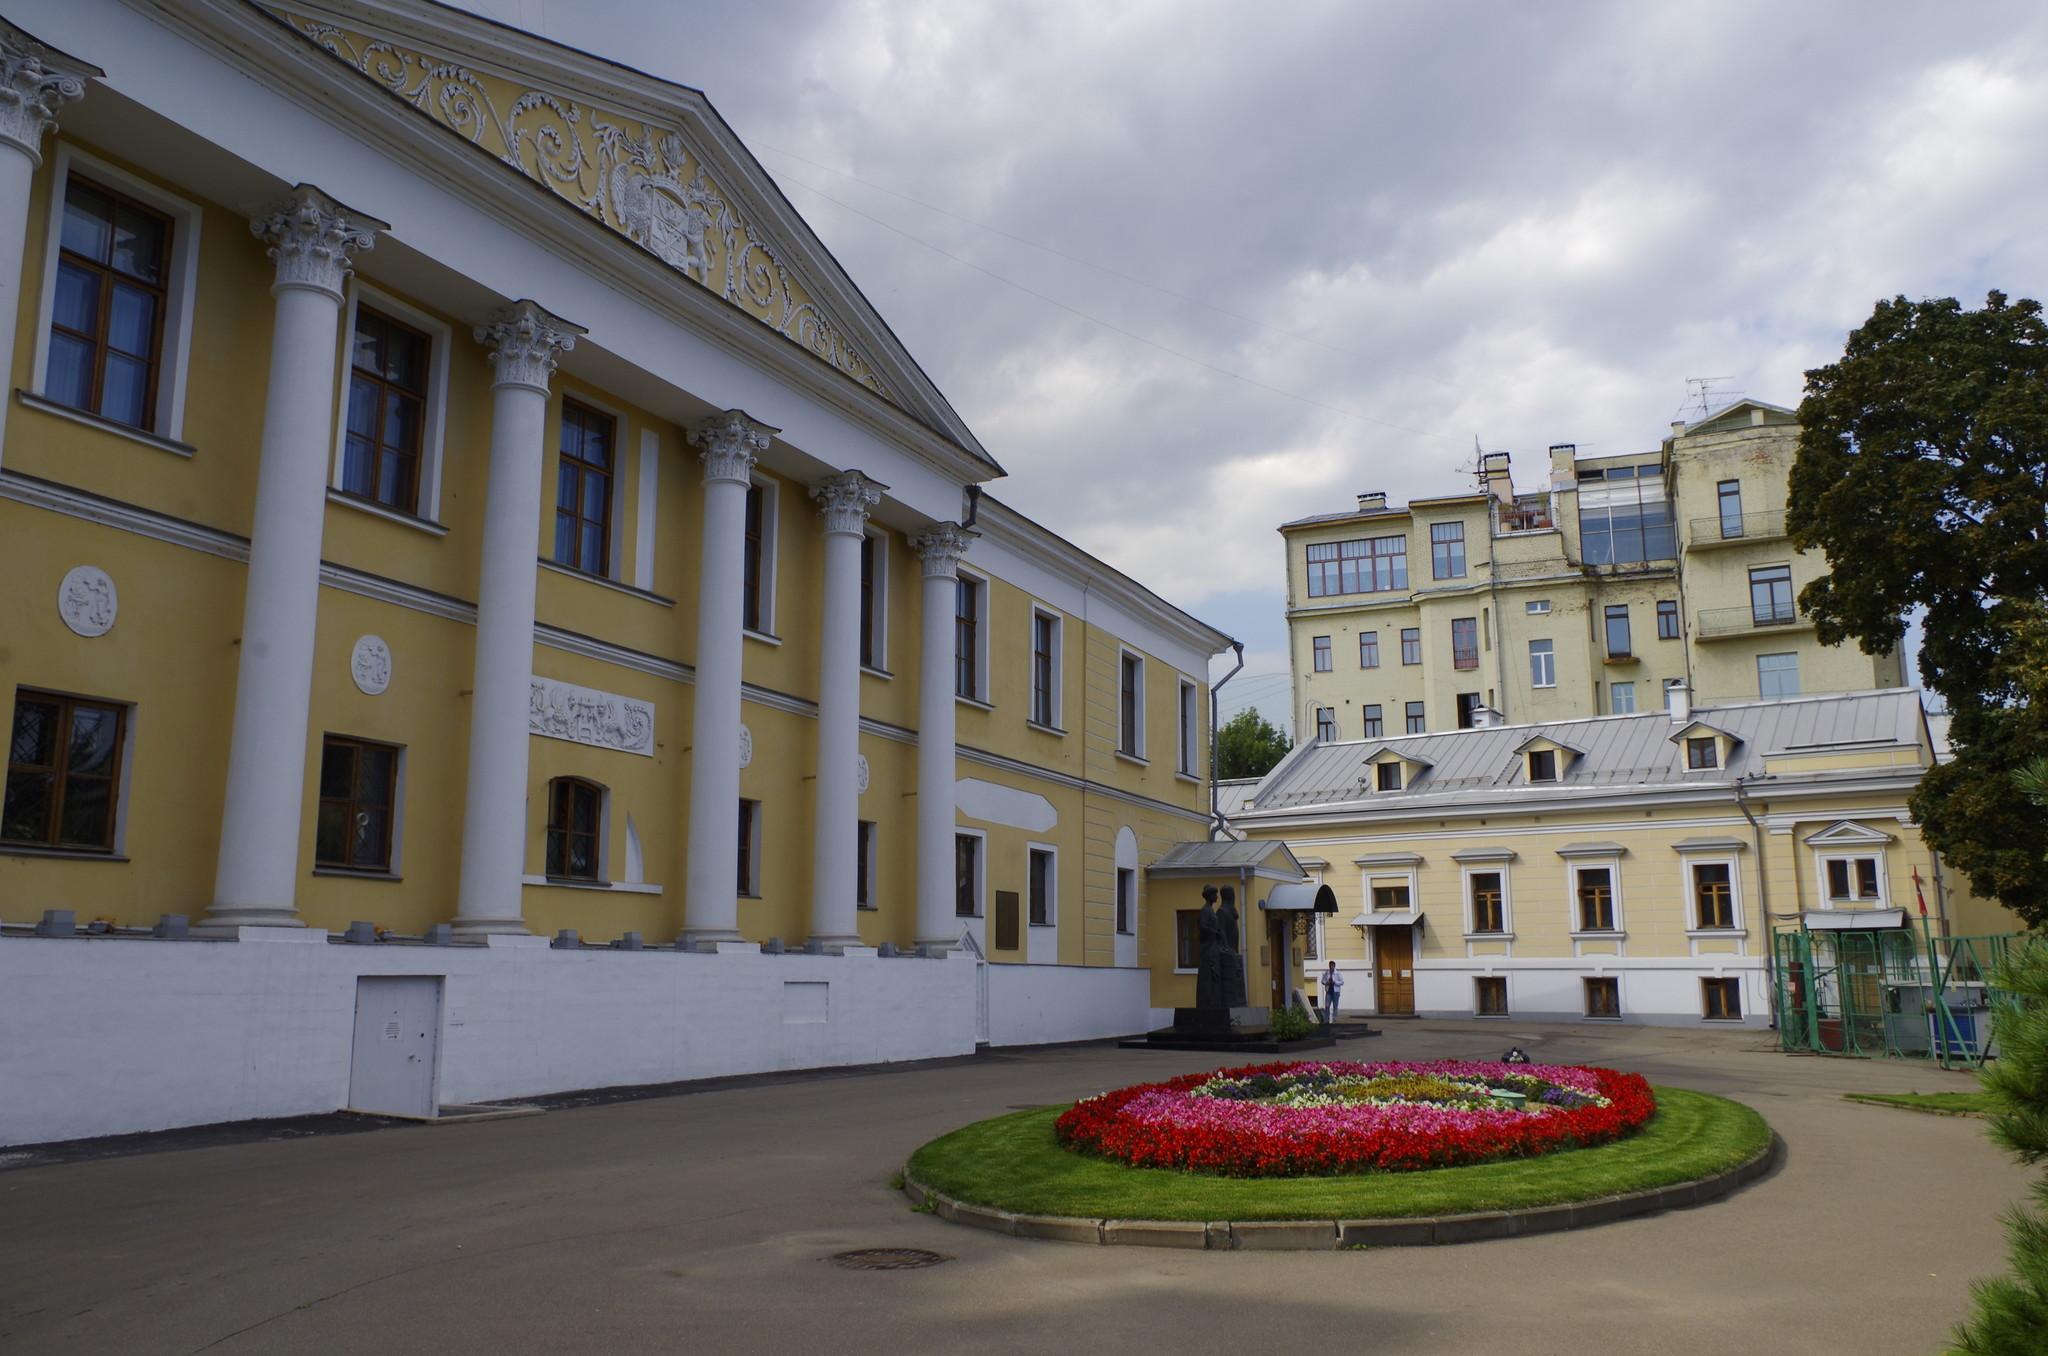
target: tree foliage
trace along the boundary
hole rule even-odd
[[[1913,794],[1912,809],[1928,840],[1980,895],[1994,896],[2032,923],[2048,923],[2048,810],[2018,793],[2024,769],[2048,753],[2048,692],[2041,601],[2048,593],[2048,331],[2039,302],[1990,293],[1982,310],[1966,310],[1953,299],[1884,301],[1848,339],[1842,359],[1808,372],[1798,455],[1792,470],[1788,526],[1795,545],[1824,552],[1830,570],[1800,594],[1823,642],[1857,641],[1867,653],[1890,651],[1913,610],[1922,609],[1921,680],[1949,706],[1956,759],[1930,771]]]
[[[1216,734],[1217,777],[1221,779],[1263,777],[1291,748],[1287,736],[1253,709],[1248,707],[1222,726]]]

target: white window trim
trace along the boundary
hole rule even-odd
[[[1689,936],[1710,938],[1745,935],[1747,931],[1743,905],[1743,895],[1739,857],[1723,852],[1692,854],[1681,852],[1681,866],[1686,903],[1687,932]],[[1694,868],[1702,865],[1725,865],[1729,872],[1733,926],[1729,928],[1706,927],[1701,920]]]
[[[750,473],[749,484],[761,488],[763,496],[760,630],[743,630],[744,636],[774,644],[781,643],[776,626],[778,569],[780,484],[774,477],[757,472]]]
[[[1481,863],[1461,868],[1461,893],[1465,939],[1482,941],[1513,940],[1514,936],[1510,875],[1507,864],[1503,863]],[[1498,932],[1478,932],[1475,927],[1472,880],[1476,874],[1497,874],[1501,884],[1501,902],[1502,930]]]
[[[985,919],[987,914],[988,835],[985,831],[957,826],[954,831],[957,852],[957,840],[964,837],[976,839],[979,845],[975,855],[975,878],[972,891],[976,911],[971,915],[961,915],[957,913],[957,875],[955,897],[956,919]]]
[[[613,583],[622,583],[623,529],[626,494],[626,460],[622,450],[628,439],[631,424],[625,411],[602,398],[578,391],[557,391],[553,403],[553,412],[546,455],[548,465],[558,468],[560,457],[560,421],[567,402],[571,401],[609,417],[613,422],[613,481],[609,516],[606,570],[600,578]],[[540,558],[584,578],[592,577],[577,567],[554,561],[552,553],[554,514],[558,502],[559,474],[550,472],[544,485],[548,551]]]
[[[990,699],[992,676],[989,670],[990,636],[993,626],[992,604],[994,596],[990,576],[961,566],[956,568],[957,582],[974,585],[979,593],[976,621],[976,692],[962,695],[957,689],[957,667],[955,673],[955,699],[992,710],[993,704]],[[955,638],[952,647],[957,666],[957,635],[958,607],[956,594],[953,617]]]
[[[750,867],[750,875],[743,889],[738,890],[738,897],[746,899],[759,899],[763,897],[763,866],[762,855],[763,823],[765,816],[764,802],[758,798],[741,796],[740,800],[752,802],[755,808],[752,818],[748,859]]]
[[[1037,729],[1064,735],[1064,616],[1058,610],[1034,600],[1028,610],[1028,625],[1025,650],[1027,669],[1027,723]],[[1050,700],[1050,724],[1042,724],[1035,719],[1035,666],[1037,621],[1041,617],[1052,620],[1052,666]]]
[[[1200,751],[1202,728],[1202,717],[1199,684],[1181,675],[1177,680],[1178,757],[1177,775],[1193,780],[1200,779]]]
[[[1839,908],[1857,909],[1862,908],[1879,909],[1891,907],[1887,854],[1882,843],[1845,850],[1839,848],[1815,850],[1815,872],[1816,892],[1821,908],[1831,910]],[[1874,901],[1855,897],[1837,901],[1829,893],[1827,874],[1828,863],[1836,860],[1852,862],[1861,859],[1874,859],[1877,865],[1878,896]],[[1852,888],[1854,881],[1854,865],[1850,868]]]
[[[1626,936],[1621,858],[1617,856],[1576,856],[1565,860],[1566,878],[1567,931],[1575,939],[1606,939]],[[1586,869],[1606,869],[1609,873],[1613,899],[1613,926],[1611,930],[1586,930],[1579,926],[1581,918],[1578,896],[1578,873]]]
[[[1148,661],[1143,654],[1126,646],[1119,646],[1117,677],[1117,756],[1140,762],[1148,762],[1147,715]],[[1122,679],[1123,665],[1127,659],[1135,659],[1138,665],[1137,678],[1134,690],[1135,708],[1133,727],[1136,739],[1136,748],[1128,750],[1122,747],[1123,710],[1122,705]]]
[[[1587,974],[1580,974],[1582,1006],[1581,1020],[1588,1021],[1613,1022],[1624,1021],[1627,1010],[1624,973],[1618,970],[1610,972]],[[1615,983],[1616,1011],[1613,1016],[1596,1016],[1585,1010],[1586,981],[1607,980]]]
[[[893,677],[889,667],[888,641],[889,625],[889,591],[891,539],[887,531],[870,523],[864,530],[864,538],[873,542],[872,557],[874,562],[873,607],[870,634],[867,638],[873,662],[862,665],[863,671],[879,677]]]
[[[408,524],[416,522],[446,531],[439,518],[445,446],[445,421],[453,332],[451,326],[352,275],[346,285],[343,337],[339,355],[338,403],[334,420],[335,432],[329,487],[336,501]],[[372,308],[386,313],[429,336],[430,343],[427,404],[423,420],[419,491],[415,513],[410,514],[374,500],[359,499],[342,492],[347,434],[347,411],[353,372],[352,355],[359,307],[366,302]]]
[[[1529,654],[1532,689],[1552,689],[1556,687],[1556,658],[1554,640],[1540,639],[1532,639],[1529,643],[1530,647]],[[1547,668],[1549,681],[1545,682],[1536,681],[1535,662],[1540,654],[1533,647],[1539,643],[1549,643],[1552,647],[1549,651],[1540,653],[1548,660]]]
[[[1413,913],[1419,910],[1419,886],[1417,869],[1361,868],[1362,903],[1361,912],[1367,915],[1376,914],[1373,898],[1374,886],[1400,884],[1406,886],[1408,902],[1405,910],[1384,911],[1393,913],[1406,912]]]
[[[198,272],[202,210],[198,205],[101,160],[67,142],[58,141],[54,154],[43,275],[31,379],[31,393],[45,399],[50,331],[61,242],[66,187],[73,168],[170,216],[173,223],[165,301],[165,330],[159,356],[157,400],[144,433],[182,443]],[[104,418],[95,412],[80,411],[96,421]],[[113,422],[115,430],[139,431]]]
[[[1140,892],[1141,877],[1136,867],[1113,866],[1111,912],[1115,935],[1136,937],[1138,917],[1142,906]],[[1121,889],[1121,882],[1125,874],[1129,876],[1131,883],[1128,927],[1116,927],[1116,893]]]
[[[1525,602],[1525,615],[1548,616],[1551,611],[1551,602],[1547,599],[1541,600],[1532,600]]]
[[[864,905],[857,902],[857,912],[875,912],[879,910],[879,901],[877,891],[878,869],[877,864],[880,842],[879,825],[877,821],[859,820],[857,824],[857,836],[864,835],[868,841],[865,878],[864,884],[867,901]]]
[[[1057,927],[1059,919],[1058,898],[1058,847],[1053,844],[1033,841],[1026,844],[1026,860],[1027,868],[1024,907],[1026,928],[1052,929]],[[1041,853],[1051,857],[1051,866],[1048,875],[1047,908],[1047,920],[1044,924],[1030,922],[1030,885],[1029,868],[1033,853]]]
[[[1620,680],[1607,683],[1608,690],[1610,714],[1636,714],[1638,710],[1635,695],[1635,684],[1633,680]],[[1628,707],[1625,711],[1616,703],[1615,698],[1617,690],[1626,688],[1628,695]]]

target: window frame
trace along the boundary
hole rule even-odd
[[[316,771],[313,868],[319,872],[372,878],[397,876],[399,872],[400,827],[403,815],[401,792],[404,782],[405,745],[323,730],[319,765]],[[356,749],[371,748],[388,751],[392,755],[387,790],[387,823],[384,847],[384,863],[380,866],[364,866],[345,861],[323,860],[319,854],[319,813],[324,806],[337,799],[319,793],[329,744],[343,744]],[[350,780],[351,791],[346,803],[352,807],[357,803],[358,763],[352,768]]]
[[[738,874],[735,881],[737,898],[758,899],[763,897],[762,847],[763,805],[761,799],[739,797],[740,808],[738,829],[739,849]]]
[[[1620,1021],[1623,1015],[1621,976],[1617,974],[1582,975],[1582,988],[1583,1020]],[[1611,993],[1613,1002],[1612,1010],[1595,1012],[1593,998],[1596,987]]]
[[[578,394],[564,392],[556,404],[554,421],[556,436],[552,466],[556,498],[550,524],[557,539],[563,510],[560,500],[560,465],[566,458],[561,448],[562,432],[573,407],[583,415],[594,416],[610,423],[611,468],[603,471],[607,500],[602,521],[601,570],[591,571],[581,563],[580,526],[577,535],[576,560],[564,561],[555,556],[552,544],[547,560],[556,565],[580,575],[619,582],[618,561],[621,535],[618,521],[623,502],[620,448],[627,423],[621,415]],[[581,516],[583,475],[580,471],[577,482],[577,513],[573,518],[579,525],[586,520]],[[576,465],[596,469],[593,464],[576,458]]]
[[[1466,577],[1465,524],[1461,521],[1432,523],[1429,528],[1432,563],[1432,579],[1440,580]]]
[[[954,865],[954,886],[955,918],[981,920],[987,917],[987,833],[980,830],[956,827],[954,831],[955,842]],[[960,912],[960,855],[962,844],[968,842],[974,843],[970,886],[972,913]]]
[[[1450,619],[1452,657],[1454,670],[1478,670],[1480,662],[1480,651],[1478,617],[1456,618]],[[1465,632],[1466,644],[1460,647],[1460,629]]]
[[[1334,707],[1318,705],[1315,709],[1316,742],[1325,744],[1337,742],[1338,733],[1336,712]]]
[[[1799,656],[1797,651],[1755,655],[1755,664],[1758,677],[1758,688],[1759,700],[1783,700],[1801,695],[1798,660]],[[1768,693],[1764,689],[1764,660],[1790,659],[1789,667],[1772,671],[1781,678],[1788,673],[1791,681],[1790,690]]]
[[[1369,739],[1383,738],[1383,724],[1382,705],[1377,703],[1363,705],[1363,737]]]
[[[1359,631],[1359,666],[1361,670],[1380,668],[1379,638],[1376,630],[1368,629]]]
[[[1400,628],[1401,666],[1415,666],[1423,663],[1422,648],[1422,632],[1420,626]]]
[[[1790,563],[1754,565],[1748,568],[1747,577],[1752,624],[1757,627],[1784,625],[1797,621],[1797,605]],[[1767,611],[1759,610],[1758,588],[1763,587],[1768,603]]]
[[[1177,678],[1178,757],[1177,776],[1200,780],[1201,724],[1200,685],[1183,675]]]
[[[1609,707],[1609,714],[1636,714],[1638,709],[1635,698],[1635,684],[1633,680],[1616,680],[1608,683]],[[1626,694],[1626,705],[1624,706],[1621,699]]]
[[[1461,893],[1464,906],[1464,937],[1469,940],[1491,940],[1512,939],[1514,935],[1512,916],[1510,874],[1504,862],[1461,867]],[[1500,925],[1496,930],[1479,928],[1477,879],[1489,875],[1496,877],[1498,882],[1498,899],[1495,905]]]
[[[10,756],[0,768],[0,803],[4,803],[6,788],[18,770],[33,775],[50,774],[55,777],[49,820],[49,835],[45,840],[0,839],[0,853],[56,854],[119,860],[123,859],[134,724],[133,703],[17,685],[9,711]],[[72,776],[69,770],[71,711],[81,705],[112,710],[116,720],[111,769],[104,778],[85,773],[91,780],[106,780],[109,798],[105,847],[65,842],[61,839],[64,790]],[[40,704],[57,704],[60,709],[60,741],[52,748],[61,760],[49,766],[15,764],[12,753],[14,723],[24,699]]]
[[[1686,771],[1716,770],[1720,767],[1719,740],[1714,736],[1689,736],[1685,739]]]
[[[1536,616],[1547,616],[1551,614],[1551,600],[1547,599],[1525,600],[1525,615]]]
[[[1058,924],[1058,849],[1056,845],[1042,842],[1027,842],[1026,847],[1026,871],[1025,918],[1027,928],[1057,929]],[[1035,896],[1038,881],[1034,874],[1041,859],[1047,862],[1045,870],[1045,903],[1043,920],[1038,917],[1038,901]]]
[[[331,501],[411,525],[443,529],[440,517],[444,477],[449,370],[453,340],[453,327],[352,274],[345,287],[344,324],[339,361],[339,388],[335,424],[335,441],[328,485]],[[429,346],[426,390],[414,511],[410,512],[344,490],[347,440],[347,404],[353,380],[353,350],[359,309],[365,305],[425,335]]]
[[[1063,614],[1035,601],[1030,608],[1030,629],[1028,635],[1028,649],[1030,668],[1030,705],[1027,722],[1038,729],[1063,734]],[[1039,683],[1041,651],[1039,647],[1040,624],[1050,622],[1050,651],[1045,654],[1047,687],[1042,690]],[[1041,720],[1040,698],[1041,690],[1045,698],[1043,716]]]
[[[1510,1016],[1508,975],[1504,974],[1473,975],[1474,988],[1473,992],[1474,1018],[1505,1018]],[[1485,989],[1481,986],[1497,986],[1499,1005],[1497,1009],[1490,1009],[1482,1003],[1481,996]]]
[[[1676,600],[1656,600],[1655,606],[1658,638],[1662,640],[1681,639],[1680,616]]]
[[[1403,765],[1399,760],[1389,759],[1374,764],[1375,771],[1373,788],[1376,793],[1400,791],[1404,786],[1405,778]]]
[[[608,881],[606,854],[609,823],[609,788],[589,778],[573,775],[549,778],[547,785],[547,807],[543,844],[543,875],[548,882],[603,883]],[[594,793],[597,803],[596,827],[586,835],[566,825],[557,825],[556,815],[562,794],[573,796],[579,789]],[[592,839],[591,874],[579,875],[566,869],[569,860],[566,837],[587,836]],[[554,862],[554,846],[558,834],[564,835],[563,870],[550,869]]]
[[[1745,536],[1742,505],[1741,484],[1739,479],[1717,481],[1717,514],[1721,540],[1740,539]],[[1729,510],[1731,498],[1733,503],[1733,515]],[[1732,522],[1734,531],[1729,530]]]
[[[1626,930],[1623,908],[1622,876],[1619,856],[1567,859],[1567,885],[1568,933],[1574,938],[1608,939],[1625,936]],[[1601,870],[1607,873],[1609,897],[1609,926],[1604,928],[1585,928],[1584,902],[1581,896],[1581,873]]]
[[[1862,907],[1885,908],[1890,906],[1887,856],[1881,844],[1869,847],[1847,850],[1817,850],[1816,880],[1823,908]],[[1873,880],[1875,895],[1863,895],[1856,864],[1860,861],[1873,861]],[[1835,895],[1831,881],[1832,867],[1838,864],[1847,868],[1850,894]]]
[[[1126,646],[1119,646],[1118,671],[1118,735],[1116,752],[1119,757],[1139,762],[1148,762],[1146,734],[1147,714],[1147,661],[1144,655]]]
[[[1320,635],[1311,637],[1312,647],[1312,672],[1325,673],[1333,672],[1334,660],[1331,635]]]
[[[1733,855],[1685,856],[1682,861],[1685,878],[1688,929],[1689,933],[1707,936],[1740,935],[1746,931],[1743,919],[1739,863]],[[1726,907],[1728,920],[1725,924],[1708,922],[1704,908],[1699,876],[1700,869],[1717,867],[1726,870]]]
[[[194,451],[183,443],[202,221],[200,206],[82,150],[71,142],[59,140],[54,148],[45,235],[45,253],[29,389],[51,408],[117,433],[178,444],[170,450],[188,456]],[[156,343],[156,370],[148,424],[137,426],[61,403],[46,395],[65,199],[73,175],[169,218],[172,228],[165,261],[166,281]]]
[[[1311,598],[1406,591],[1408,587],[1406,533],[1367,538],[1351,538],[1339,541],[1307,543],[1304,549],[1304,572],[1307,597]],[[1351,582],[1364,587],[1345,587],[1346,565]]]
[[[1119,936],[1135,936],[1138,907],[1138,893],[1137,872],[1134,867],[1114,867],[1113,921],[1115,934]]]
[[[1532,784],[1554,784],[1560,780],[1556,749],[1538,749],[1527,752],[1525,779]],[[1539,775],[1539,767],[1547,767],[1548,775]],[[1539,764],[1537,759],[1546,759],[1545,763]]]
[[[1742,1005],[1742,985],[1740,976],[1715,975],[1700,977],[1701,993],[1701,1021],[1740,1022],[1744,1020]],[[1710,996],[1717,993],[1728,996],[1730,1010],[1714,1012],[1715,1002]]]
[[[1557,686],[1555,644],[1552,638],[1539,638],[1528,641],[1531,682],[1532,689],[1553,689]],[[1545,648],[1538,650],[1539,645]]]
[[[1633,658],[1631,609],[1629,603],[1604,605],[1602,634],[1606,658],[1613,660],[1623,660]],[[1622,646],[1619,650],[1615,648],[1615,625],[1618,620],[1620,624]]]
[[[1404,734],[1427,733],[1426,701],[1407,701],[1404,707]]]
[[[856,843],[856,910],[866,912],[875,912],[879,910],[876,887],[877,877],[877,859],[879,844],[878,825],[877,821],[857,820]]]
[[[742,630],[744,635],[773,643],[780,643],[776,629],[780,484],[774,477],[756,471],[749,474],[748,487],[749,500],[758,490],[762,521],[758,533],[744,520],[752,514],[743,510],[743,553],[741,586],[743,593]],[[755,575],[752,584],[755,616],[749,621],[746,604],[747,576],[750,571]]]
[[[1197,909],[1181,909],[1175,911],[1175,962],[1173,972],[1177,975],[1193,975],[1199,972],[1200,943],[1199,924],[1201,911]],[[1193,943],[1192,955],[1188,946],[1189,941]]]
[[[862,616],[860,642],[862,671],[879,677],[890,677],[888,648],[890,559],[891,547],[889,533],[871,524],[864,528],[862,546],[861,603]]]
[[[989,662],[993,591],[989,576],[958,566],[956,573],[952,627],[954,693],[955,699],[986,707],[991,706]],[[963,627],[970,627],[972,655],[963,656],[961,650]],[[972,665],[969,674],[971,691],[961,691],[962,664]],[[974,598],[972,616],[962,616],[962,599]]]

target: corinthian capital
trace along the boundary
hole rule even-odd
[[[943,522],[931,525],[912,538],[911,544],[920,556],[923,576],[927,578],[957,578],[957,565],[979,534],[954,523]]]
[[[389,229],[389,224],[346,207],[315,187],[300,183],[273,206],[251,219],[252,233],[269,244],[268,254],[277,264],[273,292],[289,288],[305,288],[324,292],[339,301],[343,283],[351,272],[352,255],[372,249],[377,232]]]
[[[818,503],[826,534],[862,535],[869,513],[887,487],[869,479],[859,471],[849,471],[819,483],[810,490],[811,495]]]
[[[53,51],[4,19],[0,19],[0,142],[11,144],[25,153],[34,164],[41,165],[41,140],[56,127],[55,111],[61,103],[81,98],[87,79],[104,75],[100,68]]]
[[[587,333],[584,328],[555,316],[530,300],[521,300],[501,310],[492,320],[473,329],[475,339],[487,347],[494,372],[494,386],[523,386],[546,395],[560,353],[573,349],[576,338]]]
[[[689,434],[689,442],[699,449],[706,483],[723,480],[745,482],[751,469],[779,429],[755,421],[742,410],[731,409],[705,420]]]

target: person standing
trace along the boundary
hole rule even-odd
[[[1331,960],[1321,978],[1321,993],[1325,1026],[1333,1026],[1337,1020],[1344,981],[1337,969],[1336,962]]]

